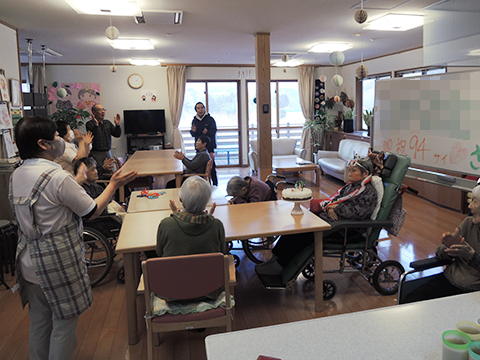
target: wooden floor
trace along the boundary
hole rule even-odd
[[[334,299],[326,302],[324,311],[318,314],[314,313],[314,294],[313,283],[300,276],[291,291],[263,289],[254,273],[253,263],[243,257],[243,251],[234,251],[243,259],[237,271],[236,304],[236,316],[235,329],[238,330],[302,320],[353,312],[396,305],[396,296],[382,296],[359,275],[355,273],[343,274],[326,274],[323,278],[334,280],[339,290]],[[128,346],[127,331],[125,288],[115,280],[115,268],[109,277],[98,286],[93,289],[95,301],[93,307],[80,317],[77,331],[79,343],[73,358],[82,360],[99,359],[146,359],[146,340],[143,332],[140,342],[134,346]],[[405,223],[398,237],[384,235],[378,247],[381,258],[399,260],[406,269],[411,261],[433,255],[442,233],[446,231],[452,231],[466,216],[440,207],[407,193],[404,197],[404,208],[408,211]],[[22,310],[18,295],[0,286],[0,360],[28,359],[28,333],[29,319],[27,311]],[[201,333],[183,331],[162,335],[160,339],[161,345],[155,349],[155,359],[199,360],[206,359],[204,340],[207,335],[215,333],[224,329],[214,329]],[[317,197],[325,197],[333,193],[343,183],[327,176],[322,178],[320,190]],[[224,188],[229,178],[234,175],[247,175],[247,168],[218,169],[220,186]],[[337,264],[337,260],[325,258],[324,267],[333,269]],[[313,189],[313,180],[308,173],[304,179],[309,187]],[[14,285],[14,279],[7,273],[6,278],[10,285]]]

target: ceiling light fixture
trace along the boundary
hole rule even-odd
[[[64,0],[79,14],[114,16],[141,16],[142,14],[138,4],[137,0]]]
[[[118,39],[110,41],[111,46],[115,49],[122,50],[154,50],[154,46],[151,40],[147,39]]]
[[[339,51],[342,52],[352,48],[354,47],[351,44],[347,43],[335,43],[331,42],[333,43],[320,43],[312,47],[308,52],[321,53],[331,53],[335,51]]]
[[[131,65],[140,66],[157,66],[161,65],[160,61],[156,59],[131,59],[129,61]]]
[[[422,26],[424,23],[424,19],[422,15],[414,15],[392,14],[388,14],[369,22],[367,26],[362,29],[367,30],[394,31],[405,31]]]

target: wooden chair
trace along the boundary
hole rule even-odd
[[[229,273],[229,257],[220,253],[208,253],[193,255],[155,258],[142,262],[145,291],[145,296],[148,356],[149,360],[153,360],[153,333],[211,327],[225,326],[228,333],[232,328],[232,314],[230,298]],[[202,297],[214,291],[223,286],[225,290],[226,307],[209,310],[204,312],[181,315],[174,315],[167,313],[161,316],[152,317],[151,292],[169,299],[190,299]]]
[[[182,174],[183,178],[187,178],[191,176],[198,176],[203,177],[211,186],[211,172],[213,165],[213,161],[212,159],[207,162],[205,173],[201,174],[200,173],[186,174]]]

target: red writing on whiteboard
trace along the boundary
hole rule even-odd
[[[452,147],[451,149],[450,156],[450,161],[452,164],[456,164],[461,162],[466,158],[468,154],[468,150],[466,148],[462,148],[461,142],[455,142]]]
[[[438,154],[434,154],[435,160],[435,164],[437,164],[439,160],[444,162],[442,163],[445,164],[446,164],[446,161],[447,155],[444,155],[442,158],[442,155]]]
[[[410,142],[410,149],[414,150],[414,159],[418,158],[417,157],[417,153],[421,152],[422,158],[423,161],[424,159],[425,151],[430,151],[430,149],[425,149],[425,138],[423,138],[420,142],[417,135],[415,135],[411,137]]]
[[[398,137],[397,145],[396,143],[396,148],[395,152],[397,153],[406,155],[405,149],[406,147],[406,141],[399,138]]]

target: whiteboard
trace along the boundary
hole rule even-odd
[[[480,176],[480,72],[464,72],[416,78],[401,78],[380,80],[376,81],[373,144],[375,150],[392,151],[410,156],[413,164],[422,165],[444,170]]]

